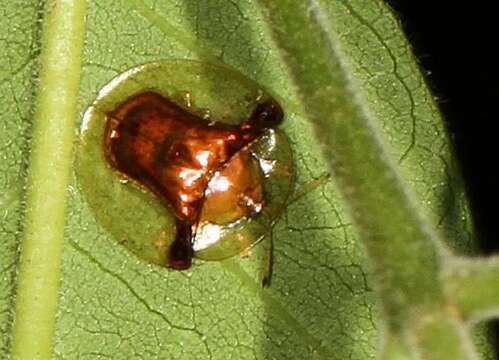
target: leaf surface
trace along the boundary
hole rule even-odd
[[[379,317],[364,250],[356,237],[356,230],[345,210],[348,200],[339,196],[333,180],[308,193],[289,206],[274,229],[275,255],[274,276],[271,288],[261,290],[260,281],[265,244],[260,244],[249,258],[203,263],[186,272],[173,272],[144,263],[117,245],[99,223],[78,188],[75,177],[70,188],[55,348],[58,359],[124,358],[237,359],[290,358],[359,359],[374,358],[379,340]],[[187,58],[228,64],[261,84],[281,101],[287,114],[283,128],[293,145],[298,189],[328,172],[328,162],[299,102],[289,71],[283,63],[266,18],[257,2],[217,0],[156,2],[151,0],[89,1],[79,103],[80,115],[92,103],[101,87],[118,74],[135,65],[164,58]],[[339,35],[337,41],[350,65],[347,77],[355,78],[361,89],[358,95],[380,122],[375,124],[381,140],[409,191],[440,233],[453,240],[452,246],[463,252],[473,249],[473,238],[466,201],[441,119],[397,22],[387,7],[377,0],[337,1],[325,2],[326,21],[333,21]],[[4,49],[0,71],[2,114],[0,137],[2,156],[0,167],[1,240],[0,245],[0,333],[0,355],[8,354],[16,254],[22,223],[23,184],[30,141],[30,125],[36,88],[40,8],[10,3],[4,7],[1,44]],[[341,95],[348,90],[340,87],[332,89]],[[75,120],[75,128],[81,123],[81,116]]]

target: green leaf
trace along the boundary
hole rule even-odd
[[[135,0],[88,2],[77,116],[73,128],[79,126],[83,112],[95,99],[99,90],[115,76],[136,64],[167,58],[194,59],[228,64],[259,83],[280,100],[287,114],[283,127],[293,146],[298,188],[329,172],[331,160],[336,173],[332,181],[308,193],[290,205],[274,228],[275,261],[272,287],[263,290],[259,284],[264,258],[264,244],[257,246],[250,258],[200,263],[187,272],[174,272],[142,262],[117,244],[99,222],[77,187],[76,175],[69,186],[61,276],[59,296],[54,342],[56,358],[234,358],[245,359],[286,358],[374,359],[380,338],[380,313],[371,273],[380,263],[371,268],[359,236],[372,226],[384,234],[405,234],[399,239],[410,239],[403,214],[409,214],[429,225],[432,236],[451,240],[447,244],[462,254],[473,250],[473,235],[469,212],[458,170],[453,159],[443,123],[396,19],[387,7],[377,0],[309,1],[273,10],[271,2],[204,0],[162,2]],[[1,46],[0,88],[3,113],[0,125],[0,216],[0,266],[3,275],[0,281],[0,356],[7,357],[11,347],[17,250],[25,229],[24,200],[31,206],[24,189],[30,150],[35,95],[54,79],[38,77],[41,21],[41,8],[8,2],[3,5]],[[431,275],[427,288],[437,271],[423,267],[424,263],[386,263],[400,270],[393,282],[414,278],[415,268]],[[395,309],[422,300],[404,297],[420,288],[407,286],[401,294],[392,294]],[[331,132],[342,129],[331,125],[331,116],[346,125],[352,114],[351,121],[360,121],[357,134]],[[400,241],[393,251],[405,256],[412,250],[428,251],[432,259],[435,249],[408,247],[404,252]],[[364,153],[370,144],[361,140],[375,134],[377,142],[371,154]],[[49,252],[43,262],[58,262],[57,255]],[[374,207],[374,201],[385,204],[389,198],[390,208]],[[379,229],[381,216],[385,217],[388,230]],[[390,213],[396,200],[400,205],[400,213]],[[37,274],[25,263],[27,278]],[[31,239],[46,236],[35,228]],[[392,185],[374,188],[381,179]],[[44,183],[37,190],[42,193],[51,186]],[[393,352],[406,352],[394,343]],[[329,152],[340,144],[341,153]],[[360,164],[356,169],[343,162]],[[359,117],[359,104],[366,117]],[[41,141],[34,131],[34,144]],[[347,147],[359,144],[361,151]],[[395,183],[395,192],[385,193]],[[16,320],[26,315],[17,312]],[[326,143],[333,137],[337,144]]]

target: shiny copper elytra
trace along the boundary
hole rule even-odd
[[[251,142],[263,134],[266,129],[276,126],[282,121],[283,113],[279,104],[272,100],[257,104],[250,117],[238,125],[230,125],[214,121],[208,122],[197,115],[189,112],[170,100],[157,93],[149,91],[131,97],[107,114],[107,122],[104,137],[104,147],[106,158],[114,168],[148,188],[173,210],[176,220],[176,237],[168,253],[169,266],[176,269],[185,269],[190,267],[193,255],[192,243],[205,199],[205,193],[209,182],[215,172],[219,170],[237,153]]]

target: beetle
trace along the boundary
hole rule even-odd
[[[194,242],[197,230],[208,224],[229,224],[254,217],[261,213],[266,206],[263,182],[265,176],[258,160],[251,151],[251,146],[270,130],[282,123],[284,113],[280,105],[270,97],[257,104],[247,119],[237,124],[229,124],[213,120],[207,120],[155,91],[144,91],[130,97],[106,114],[107,121],[103,139],[105,157],[111,166],[125,176],[154,193],[175,216],[175,238],[168,250],[168,266],[178,270],[189,269],[194,255]]]
[[[77,184],[89,207],[82,207],[82,211],[90,210],[97,222],[113,240],[147,263],[181,270],[190,268],[194,258],[206,261],[219,261],[236,255],[245,256],[263,239],[267,240],[263,285],[268,285],[272,270],[273,226],[289,205],[327,180],[324,176],[307,184],[293,195],[295,174],[292,148],[287,136],[280,128],[284,118],[283,110],[276,100],[256,82],[228,66],[187,59],[165,59],[134,66],[115,77],[99,90],[96,98],[83,115],[76,155],[75,170]]]

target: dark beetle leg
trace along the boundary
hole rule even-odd
[[[192,243],[194,234],[193,233],[193,224],[181,220],[177,220],[176,225],[176,237],[169,250],[169,266],[174,269],[178,270],[182,270],[187,269],[191,266],[194,252],[193,253]]]

